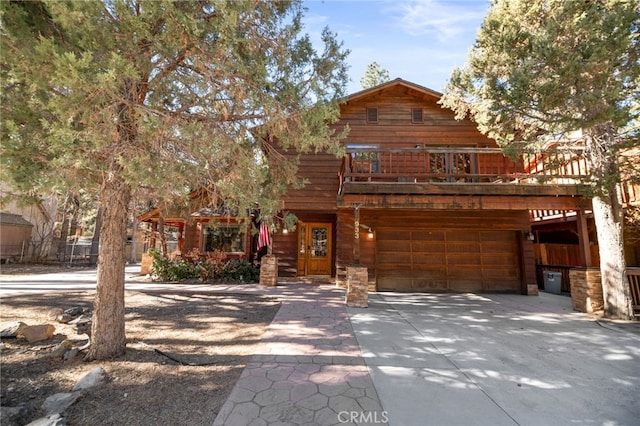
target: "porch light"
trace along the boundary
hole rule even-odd
[[[368,230],[368,235],[367,233],[368,239],[373,239],[374,235],[374,233],[372,229],[372,228],[369,227]]]
[[[526,240],[530,241],[534,241],[535,239],[535,238],[534,234],[530,231],[526,233],[525,232],[525,236]]]

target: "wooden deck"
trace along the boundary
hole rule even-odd
[[[379,185],[385,183],[403,184],[410,183],[433,183],[455,184],[458,189],[463,188],[458,184],[483,184],[485,190],[493,185],[529,184],[538,186],[553,185],[578,185],[589,175],[581,150],[563,151],[550,151],[543,154],[525,154],[515,161],[504,155],[499,148],[454,148],[426,147],[411,149],[359,149],[347,150],[339,174],[342,191],[344,184],[352,182],[365,182]]]

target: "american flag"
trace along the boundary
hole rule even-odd
[[[265,222],[261,222],[259,230],[259,233],[257,247],[258,251],[262,249],[263,247],[272,245],[271,244],[271,236],[269,232],[268,226]]]

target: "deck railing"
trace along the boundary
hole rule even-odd
[[[630,286],[631,291],[632,301],[634,311],[640,313],[640,267],[633,267],[631,268],[627,268],[626,271],[627,278]]]
[[[581,150],[561,151],[551,151],[533,154],[524,154],[516,161],[511,160],[498,148],[434,148],[388,149],[371,148],[355,149],[347,149],[340,172],[341,182],[357,181],[366,182],[438,182],[449,183],[464,182],[487,183],[516,183],[520,182],[535,183],[549,182],[556,183],[577,183],[588,174]]]

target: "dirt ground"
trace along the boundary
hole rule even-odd
[[[125,356],[118,359],[90,363],[83,361],[83,353],[69,360],[51,357],[49,352],[58,343],[68,338],[76,348],[87,342],[87,335],[78,335],[75,326],[50,320],[46,316],[52,308],[92,307],[93,297],[88,293],[69,293],[7,297],[0,301],[0,329],[18,321],[31,325],[50,323],[55,326],[55,337],[44,342],[28,343],[24,338],[2,339],[1,360],[0,404],[4,407],[23,407],[16,423],[1,419],[2,425],[25,424],[41,416],[40,407],[47,397],[56,393],[69,392],[81,377],[96,367],[104,367],[110,379],[106,385],[88,391],[63,414],[68,425],[211,425],[280,305],[277,299],[260,295],[153,292],[127,292],[125,297],[127,348]],[[2,275],[14,272],[3,268]]]

